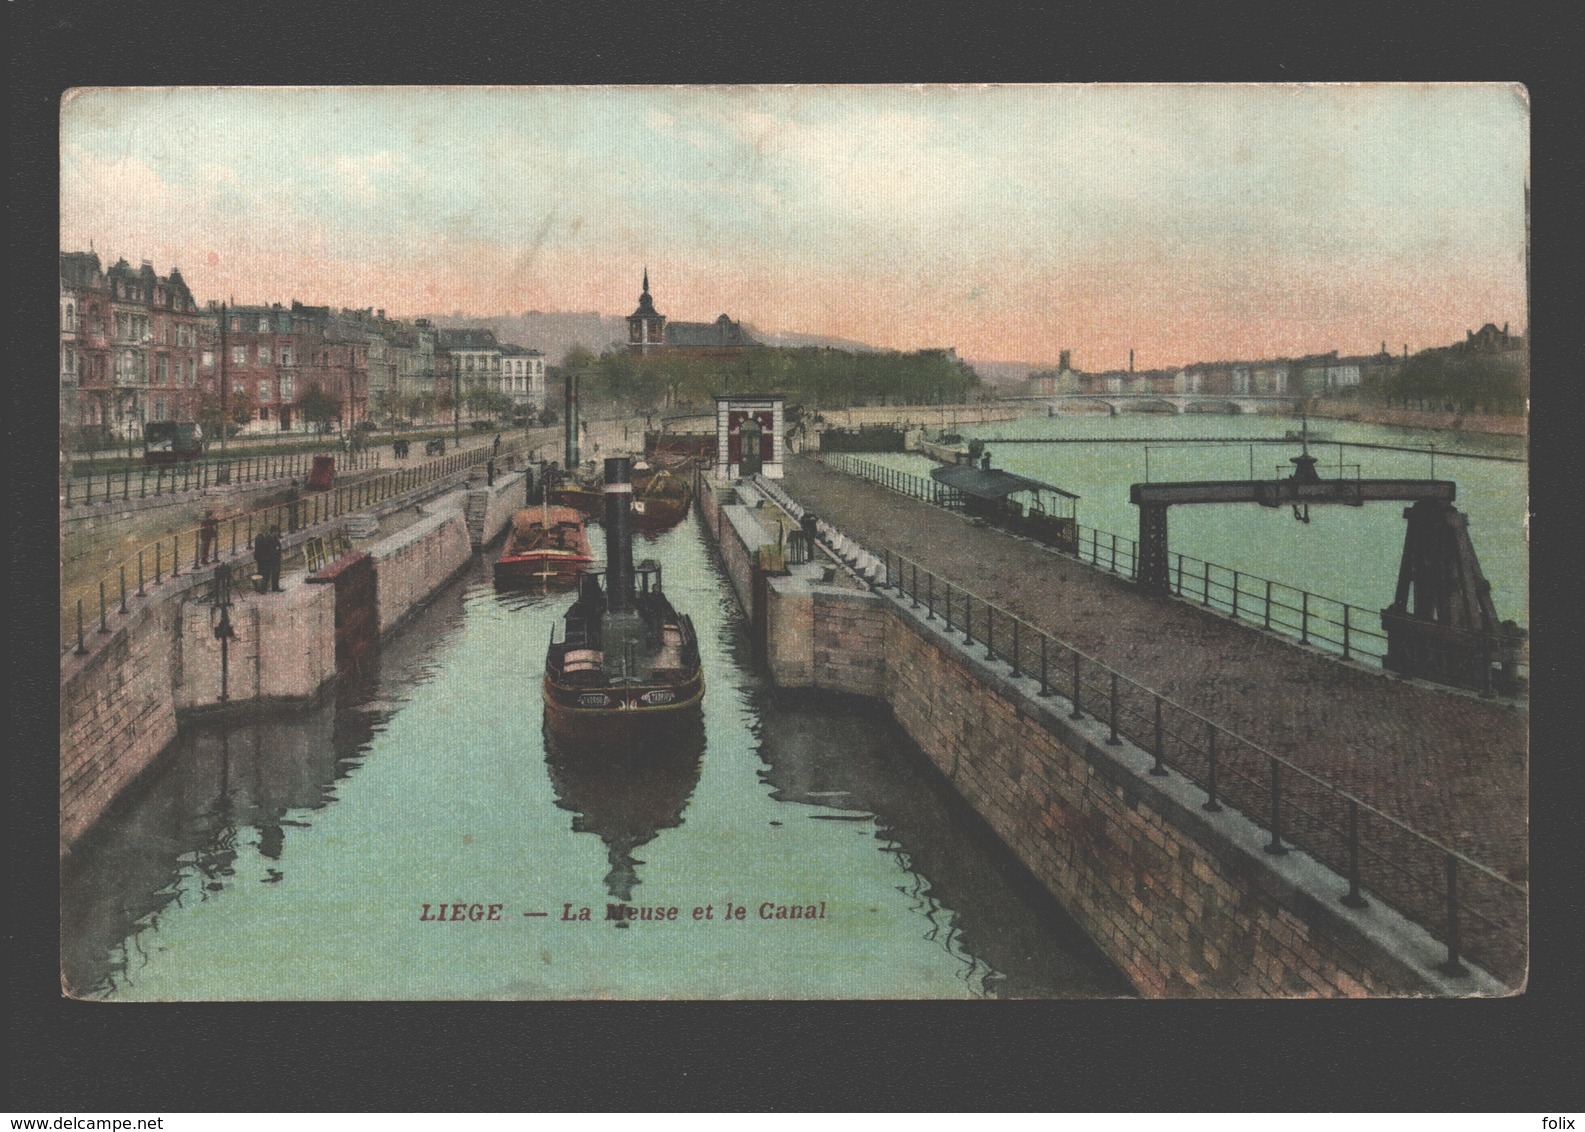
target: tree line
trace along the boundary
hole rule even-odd
[[[976,400],[984,386],[974,369],[947,350],[896,351],[855,353],[825,348],[759,348],[732,357],[705,357],[665,353],[645,355],[616,350],[597,356],[576,346],[569,351],[561,367],[551,367],[553,378],[570,371],[580,374],[580,396],[587,401],[609,402],[630,411],[708,409],[717,395],[775,392],[793,402],[831,409],[870,404],[919,404]]]
[[[1523,415],[1529,396],[1528,355],[1522,351],[1493,353],[1470,350],[1460,346],[1425,349],[1385,372],[1364,375],[1360,393],[1366,398],[1395,407],[1505,415]]]

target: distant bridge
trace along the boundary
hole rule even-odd
[[[1289,394],[1261,394],[1241,395],[1126,393],[1061,394],[1029,399],[1045,403],[1051,413],[1077,405],[1104,405],[1111,416],[1126,413],[1162,413],[1175,415],[1201,413],[1229,415],[1241,415],[1283,409],[1298,411],[1306,401],[1305,396]]]

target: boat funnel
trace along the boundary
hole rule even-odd
[[[581,461],[580,456],[578,374],[574,372],[568,372],[564,376],[564,466],[570,475],[576,471]]]
[[[614,613],[627,612],[633,608],[634,573],[632,552],[633,534],[632,509],[631,457],[619,456],[605,459],[604,509],[607,567],[606,572],[607,610]]]

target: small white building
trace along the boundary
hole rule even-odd
[[[539,350],[512,344],[505,344],[500,347],[501,359],[500,391],[510,397],[516,405],[530,406],[539,412],[545,408],[545,358]]]
[[[717,479],[732,480],[761,473],[771,479],[783,479],[785,450],[784,397],[778,394],[740,394],[716,396],[716,454],[713,473]]]

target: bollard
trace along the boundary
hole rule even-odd
[[[1116,746],[1121,744],[1118,729],[1119,697],[1119,675],[1113,670],[1110,674],[1110,713],[1108,745]]]
[[[1168,773],[1163,763],[1164,735],[1162,720],[1162,697],[1157,693],[1154,697],[1154,764],[1149,772],[1152,776],[1165,777]]]
[[[1266,853],[1272,855],[1283,855],[1289,851],[1282,843],[1282,834],[1280,800],[1279,763],[1274,755],[1269,762],[1269,768],[1271,779],[1271,841],[1263,848]]]
[[[1349,864],[1348,869],[1349,891],[1340,898],[1341,903],[1352,908],[1363,908],[1367,906],[1367,902],[1360,893],[1359,878],[1358,802],[1350,797],[1349,802]]]
[[[1073,680],[1071,701],[1073,706],[1069,718],[1076,721],[1084,719],[1081,703],[1081,656],[1075,651],[1073,663]]]
[[[1208,798],[1202,809],[1211,812],[1220,812],[1222,808],[1217,799],[1217,772],[1216,729],[1214,724],[1207,723],[1208,745],[1208,761],[1209,765],[1207,790]]]

